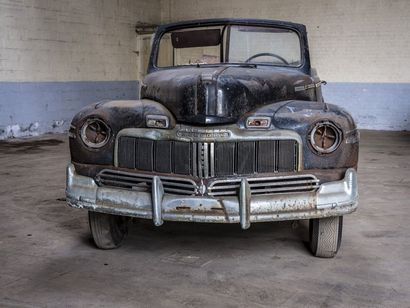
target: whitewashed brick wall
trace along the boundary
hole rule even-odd
[[[160,19],[160,0],[25,0],[0,0],[0,81],[74,81],[137,80],[137,56],[135,52],[137,46],[135,28],[136,22],[158,23]]]
[[[410,0],[312,0],[308,1],[294,0],[207,0],[162,0],[162,20],[166,22],[190,19],[225,17],[262,18],[283,20],[303,23],[307,26],[311,51],[312,63],[318,70],[320,76],[327,80],[335,82],[410,82]]]

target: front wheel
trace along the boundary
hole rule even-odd
[[[126,217],[102,213],[91,211],[89,211],[89,224],[91,233],[93,237],[95,243],[98,248],[105,249],[113,249],[119,247],[122,243],[126,236],[128,232],[128,226]]]
[[[331,217],[315,219],[310,219],[310,225],[309,229],[310,237],[310,248],[314,256],[318,257],[327,258],[333,258],[336,254],[339,249],[341,243],[342,237],[343,220],[343,216],[338,216],[334,217]]]

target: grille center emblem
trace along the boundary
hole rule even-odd
[[[180,129],[176,132],[176,136],[182,138],[191,138],[191,139],[195,138],[206,139],[225,138],[229,138],[231,135],[230,131],[222,129],[207,129],[187,128],[182,128],[184,129]]]
[[[205,184],[201,182],[200,186],[199,187],[198,191],[200,195],[205,195],[207,189]]]

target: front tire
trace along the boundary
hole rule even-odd
[[[310,225],[309,229],[310,237],[310,248],[314,256],[318,257],[327,258],[333,258],[339,250],[341,243],[342,238],[343,220],[343,216],[337,216],[335,217],[331,217],[315,219],[310,219]]]
[[[124,240],[128,232],[128,226],[126,217],[102,213],[91,211],[89,211],[89,224],[91,233],[93,237],[94,242],[97,247],[101,249],[112,249],[116,248],[120,246]]]

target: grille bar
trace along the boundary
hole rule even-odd
[[[118,143],[118,167],[153,172],[189,175],[201,178],[217,177],[235,175],[246,175],[281,172],[293,172],[298,170],[298,143],[294,140],[272,140],[225,142],[208,143],[198,142],[188,142],[169,140],[153,140],[141,138],[121,136]]]
[[[215,145],[214,143],[210,143],[209,146],[209,150],[210,168],[210,176],[213,177],[215,176]]]

